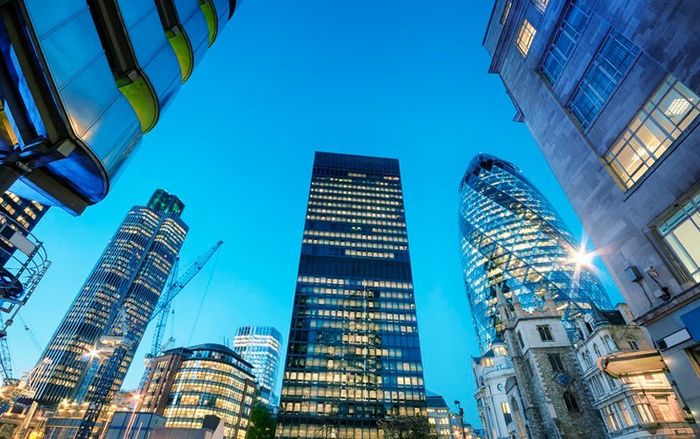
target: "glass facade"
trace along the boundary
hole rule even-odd
[[[584,130],[588,129],[602,109],[604,105],[610,97],[639,54],[639,49],[630,41],[617,31],[612,30],[607,36],[569,102],[566,106]]]
[[[14,193],[47,204],[57,204],[74,212],[80,212],[86,205],[100,201],[107,193],[110,181],[140,141],[142,134],[155,127],[161,113],[230,19],[236,7],[236,0],[172,0],[136,1],[118,0],[107,2],[76,0],[56,2],[49,0],[21,0],[7,3],[0,12],[0,57],[7,68],[0,69],[0,80],[7,86],[0,95],[0,152],[19,151],[28,156],[38,143],[44,148],[57,149],[55,156],[60,158],[41,165],[12,186]],[[34,184],[26,184],[25,177]]]
[[[592,304],[604,309],[610,308],[609,300],[598,278],[589,268],[571,263],[573,252],[578,248],[572,235],[555,210],[539,191],[530,183],[514,165],[494,157],[482,154],[475,157],[468,167],[460,187],[460,208],[459,217],[462,263],[468,297],[481,351],[486,352],[499,337],[502,326],[497,307],[496,288],[500,288],[508,299],[517,299],[525,310],[541,308],[545,290],[552,295],[562,313],[566,328],[573,330],[572,320],[581,313],[589,312]]]
[[[282,340],[281,332],[272,327],[265,327],[245,326],[239,328],[233,340],[233,350],[253,366],[253,372],[258,383],[260,400],[267,405],[277,405],[277,399],[275,391],[281,354]]]
[[[75,398],[79,395],[89,401],[93,390],[92,384],[96,382],[102,370],[98,361],[90,361],[86,353],[99,347],[100,338],[111,333],[114,327],[119,324],[118,314],[123,308],[130,335],[135,341],[124,358],[112,386],[112,393],[119,389],[170,272],[189,229],[179,216],[184,204],[176,197],[158,189],[147,206],[134,206],[128,213],[114,236],[107,246],[48,345],[30,379],[31,386],[37,390],[36,399],[44,404],[55,405],[62,400]]]
[[[397,160],[316,152],[311,182],[283,382],[277,433],[278,438],[375,438],[380,436],[377,421],[388,415],[427,415],[425,393],[399,165]]]
[[[165,352],[154,360],[154,366],[150,373],[142,392],[141,410],[152,411],[165,417],[165,426],[173,428],[200,428],[205,415],[215,415],[224,422],[224,437],[230,439],[245,439],[254,398],[257,390],[251,364],[247,362],[229,348],[216,344],[204,344],[188,348],[177,348]]]

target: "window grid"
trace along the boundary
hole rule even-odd
[[[588,129],[614,91],[616,87],[639,53],[639,49],[630,41],[615,30],[611,30],[580,83],[567,105],[569,110],[584,130]]]
[[[661,236],[670,249],[688,271],[691,276],[696,282],[700,282],[700,191],[698,191],[691,200],[686,203],[672,216],[658,227]]]
[[[572,0],[568,5],[563,17],[562,21],[558,28],[541,67],[541,71],[550,84],[554,84],[561,74],[569,58],[573,52],[588,21],[589,0]]]
[[[536,33],[536,29],[532,25],[527,19],[524,19],[517,36],[516,44],[519,50],[523,56],[527,56],[531,45]]]
[[[604,156],[605,160],[619,179],[625,189],[630,189],[669,148],[682,133],[697,117],[700,112],[700,98],[672,75],[668,75],[622,133],[620,137]]]
[[[536,9],[542,13],[544,13],[548,5],[549,1],[550,0],[531,0],[531,2],[535,7]]]

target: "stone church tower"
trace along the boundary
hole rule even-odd
[[[531,311],[524,310],[515,296],[508,298],[499,289],[496,293],[503,324],[502,334],[512,358],[520,401],[513,399],[510,403],[512,409],[519,411],[526,422],[530,437],[534,439],[546,439],[588,437],[592,439],[606,437],[605,428],[598,412],[593,406],[592,398],[583,380],[572,344],[562,322],[561,317],[549,293],[545,293],[543,309]]]

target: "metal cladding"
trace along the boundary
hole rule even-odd
[[[551,294],[563,316],[566,324],[582,312],[589,312],[592,304],[604,309],[610,308],[609,300],[599,280],[589,267],[578,265],[572,262],[572,253],[578,249],[574,237],[546,198],[528,181],[517,167],[496,157],[480,154],[470,162],[460,186],[460,203],[459,223],[461,235],[460,243],[463,272],[469,301],[481,352],[486,352],[498,338],[502,327],[498,310],[496,291],[500,288],[507,300],[516,300],[526,309],[538,309],[543,305],[545,292]]]
[[[87,354],[91,352],[99,358],[100,352],[99,346],[105,336],[112,334],[112,329],[121,323],[117,315],[124,309],[129,338],[135,341],[126,353],[112,386],[112,391],[118,390],[153,312],[189,229],[180,217],[182,203],[176,198],[158,189],[147,206],[134,206],[129,212],[93,269],[48,345],[30,379],[31,384],[37,392],[36,399],[44,404],[54,405],[65,399],[77,398],[91,400],[95,382],[104,371],[98,362],[92,361]]]
[[[0,74],[5,105],[0,106],[0,165],[16,156],[32,158],[18,161],[33,168],[11,187],[20,196],[59,206],[78,214],[88,205],[98,202],[107,194],[111,180],[134,150],[143,135],[154,127],[163,111],[209,47],[218,37],[235,10],[236,2],[232,0],[67,0],[57,3],[53,0],[14,0],[0,7],[3,22],[0,26],[0,53],[5,65]]]

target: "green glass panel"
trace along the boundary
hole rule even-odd
[[[158,113],[158,104],[154,93],[150,85],[143,76],[138,75],[135,81],[127,77],[119,80],[117,84],[121,92],[127,99],[134,110],[139,120],[143,132],[146,132],[153,128],[156,122]]]
[[[217,34],[218,26],[216,12],[212,3],[211,0],[200,0],[199,4],[202,11],[204,15],[208,30],[209,36],[209,47],[213,44],[216,38]]]
[[[176,31],[170,30],[166,32],[166,36],[178,60],[181,71],[181,82],[184,82],[188,79],[192,72],[194,63],[193,54],[188,40],[184,33],[179,29]]]

